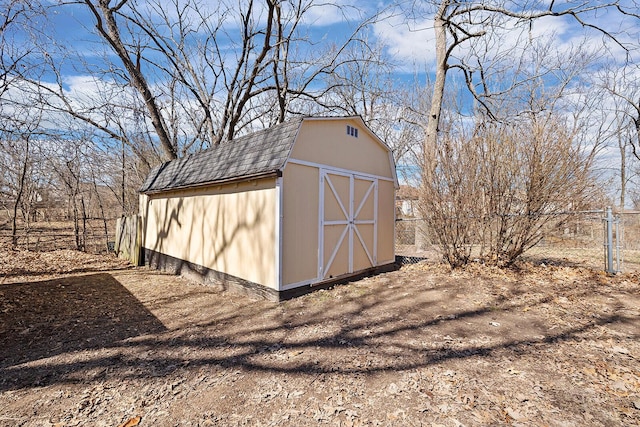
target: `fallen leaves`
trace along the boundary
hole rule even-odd
[[[138,416],[131,418],[118,426],[119,427],[135,427],[139,425],[142,418],[141,416]]]
[[[44,351],[26,362],[0,365],[0,421],[11,415],[24,425],[30,417],[58,422],[60,426],[95,425],[134,427],[141,425],[383,425],[633,425],[640,416],[640,376],[637,361],[640,347],[637,337],[639,284],[628,277],[598,278],[592,272],[553,267],[515,272],[477,266],[453,273],[442,266],[418,264],[280,304],[247,299],[143,269],[104,273],[119,294],[107,294],[107,288],[94,279],[56,275],[53,263],[66,270],[82,267],[113,266],[111,258],[101,261],[82,258],[74,266],[68,254],[53,254],[28,261],[33,269],[39,261],[57,279],[39,283],[30,295],[15,292],[23,301],[3,301],[2,310],[11,310],[14,329],[7,352],[19,353],[35,339],[42,343]],[[55,295],[94,289],[75,304],[66,324],[70,327],[44,335],[42,325],[61,321],[49,312],[30,317],[36,298],[46,298],[47,287],[65,291]],[[127,313],[133,309],[147,313],[158,329],[145,329]],[[68,337],[82,325],[93,325],[88,334],[76,333],[74,342]],[[99,298],[109,304],[95,306]]]
[[[73,250],[58,250],[47,252],[38,252],[22,250],[8,250],[4,248],[0,248],[0,284],[20,282],[34,279],[34,277],[45,278],[55,275],[63,274],[121,269],[131,267],[128,263],[111,255],[96,255]]]

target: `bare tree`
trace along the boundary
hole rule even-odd
[[[325,77],[327,92],[316,106],[316,110],[319,109],[341,115],[359,115],[374,132],[392,148],[395,160],[399,161],[411,148],[419,138],[416,134],[416,126],[405,119],[409,98],[413,98],[417,94],[412,90],[403,90],[393,79],[394,64],[386,56],[382,45],[375,45],[369,42],[356,44],[346,49],[340,66]]]
[[[494,96],[495,89],[488,85],[486,79],[487,63],[483,61],[473,61],[473,56],[465,57],[461,49],[471,47],[480,42],[490,45],[496,45],[495,35],[508,27],[511,31],[529,31],[537,20],[547,17],[556,19],[569,18],[575,21],[577,25],[588,28],[618,44],[623,49],[628,49],[612,30],[600,25],[596,13],[605,11],[639,19],[637,5],[617,1],[607,2],[580,2],[576,3],[536,1],[472,1],[443,0],[430,2],[425,13],[433,13],[433,28],[435,35],[435,77],[432,96],[426,125],[424,155],[425,173],[427,177],[436,166],[434,153],[437,148],[440,121],[447,77],[450,71],[455,70],[461,72],[469,92],[491,118],[497,112],[490,108],[489,100]],[[414,12],[419,7],[414,2]],[[505,89],[496,89],[501,92]]]
[[[18,215],[21,211],[27,230],[37,192],[37,179],[34,166],[35,158],[34,141],[38,136],[41,115],[36,111],[26,108],[9,93],[18,90],[19,82],[18,76],[24,70],[32,68],[29,60],[34,46],[28,30],[33,26],[31,21],[40,11],[39,6],[16,0],[2,0],[0,6],[0,155],[3,171],[0,183],[0,194],[6,207],[10,204],[11,242],[13,249],[18,245]],[[16,37],[16,34],[25,34],[25,37]]]
[[[221,1],[214,6],[197,0],[148,1],[126,0],[122,1],[84,0],[96,23],[97,32],[121,61],[111,68],[112,79],[132,86],[136,90],[166,159],[174,158],[187,152],[232,139],[237,134],[251,128],[251,123],[263,115],[274,116],[276,122],[282,122],[290,115],[292,101],[303,98],[318,100],[325,91],[310,88],[325,75],[333,73],[343,63],[342,54],[346,47],[355,43],[362,43],[357,34],[375,18],[363,19],[341,43],[329,48],[319,47],[301,28],[306,15],[316,6],[315,1],[267,0],[252,0],[241,3]],[[81,114],[68,103],[63,102],[66,110],[116,137],[118,133],[96,120],[93,114]],[[65,93],[58,89],[55,94],[61,98]]]
[[[33,4],[18,0],[0,0],[0,100],[11,86],[19,69],[24,68],[31,67],[28,60],[34,49],[33,40],[29,38],[28,30],[26,33],[27,37],[16,37],[16,34],[20,33],[32,26],[31,22],[35,16],[41,15],[42,10],[37,3]]]
[[[120,28],[116,19],[117,15],[128,2],[127,0],[112,3],[108,0],[99,0],[95,3],[91,0],[84,1],[95,18],[97,32],[110,46],[122,62],[132,85],[140,94],[151,120],[153,127],[165,154],[170,160],[177,157],[176,147],[172,144],[164,118],[146,77],[141,68],[140,55],[127,49],[121,37]]]
[[[548,44],[533,44],[521,63],[522,72],[530,73],[524,83],[512,88],[509,97],[491,99],[492,105],[499,107],[503,119],[492,118],[483,106],[477,105],[472,125],[459,111],[447,110],[449,116],[443,122],[446,126],[441,142],[434,148],[433,172],[423,176],[420,209],[432,232],[431,239],[439,243],[446,261],[453,266],[464,265],[474,258],[501,265],[509,265],[543,238],[548,226],[561,224],[568,219],[567,211],[584,208],[592,200],[595,190],[593,170],[594,160],[604,141],[587,138],[585,131],[590,124],[588,112],[594,109],[594,101],[585,90],[577,76],[590,65],[591,58],[577,49],[575,55],[554,56]],[[551,75],[555,84],[548,83]]]
[[[42,177],[36,165],[42,162],[39,154],[38,139],[42,137],[38,130],[41,117],[28,114],[31,111],[19,110],[14,110],[15,115],[11,120],[5,119],[0,127],[0,141],[1,161],[3,172],[0,194],[5,200],[4,204],[10,204],[10,210],[12,247],[16,248],[18,244],[18,226],[19,214],[21,214],[25,231],[28,235],[32,215],[35,211],[35,205],[40,195],[40,186]]]
[[[633,159],[640,160],[640,85],[638,81],[640,74],[640,68],[637,64],[630,62],[622,64],[611,62],[599,74],[597,83],[602,91],[600,97],[605,115],[605,119],[611,128],[609,132],[609,137],[615,141],[620,157],[620,196],[619,200],[620,208],[624,209],[626,201],[627,185],[631,178],[629,166]]]
[[[508,124],[480,120],[469,135],[461,132],[443,139],[436,152],[438,164],[433,181],[423,182],[421,212],[433,233],[432,238],[440,245],[445,260],[453,266],[465,265],[473,258],[500,265],[509,265],[527,250],[539,242],[548,226],[560,224],[567,219],[567,211],[584,207],[588,202],[595,187],[591,172],[588,147],[577,145],[572,129],[556,114],[543,116],[539,114]]]

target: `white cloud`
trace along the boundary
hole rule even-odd
[[[331,2],[319,2],[311,6],[306,12],[303,17],[303,22],[307,25],[314,27],[320,27],[351,22],[360,22],[366,14],[371,12],[369,10],[370,4],[363,5],[363,3],[355,0],[339,0]]]
[[[480,39],[474,39],[475,48],[479,48],[487,58],[500,58],[508,61],[510,57],[515,58],[522,53],[522,47],[528,43],[544,44],[549,43],[559,55],[574,51],[578,45],[584,53],[600,51],[606,45],[610,56],[618,60],[626,59],[627,52],[619,45],[605,37],[602,32],[589,28],[582,27],[578,21],[569,16],[552,16],[536,19],[530,25],[524,21],[503,16],[496,18],[500,22],[492,28],[478,26],[472,30],[479,31],[484,30],[491,31],[491,37],[484,37]],[[429,65],[435,63],[435,38],[433,26],[433,11],[425,10],[419,11],[413,10],[390,13],[382,20],[374,25],[374,35],[386,45],[387,52],[403,65],[404,70],[414,70],[416,66]],[[632,43],[638,35],[637,21],[632,24],[612,11],[598,16],[588,16],[583,19],[609,29],[622,43]],[[453,52],[453,56],[459,58],[467,56],[471,51],[472,47],[471,43],[463,43]],[[622,21],[616,23],[615,18]]]
[[[409,20],[404,16],[400,14],[389,14],[386,18],[375,23],[373,27],[375,36],[385,44],[389,54],[393,56],[395,60],[402,64],[405,71],[413,70],[416,66],[429,65],[435,63],[435,36],[433,30],[433,19],[429,17],[422,20]]]
[[[104,81],[97,81],[95,77],[88,75],[66,75],[63,80],[66,95],[71,99],[76,100],[98,100],[101,96],[101,89],[105,87],[106,85]]]

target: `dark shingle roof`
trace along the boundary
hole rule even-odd
[[[302,120],[298,118],[221,144],[204,151],[162,164],[152,169],[140,190],[144,194],[228,181],[245,177],[255,177],[281,171],[289,155]]]

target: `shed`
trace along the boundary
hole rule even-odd
[[[368,128],[359,116],[322,118],[308,117],[292,120],[219,145],[205,151],[162,164],[152,170],[140,190],[140,211],[143,233],[142,246],[146,265],[180,274],[194,276],[199,280],[247,289],[273,300],[281,300],[304,293],[316,286],[328,285],[360,275],[392,268],[395,262],[394,243],[396,174],[391,149]]]

